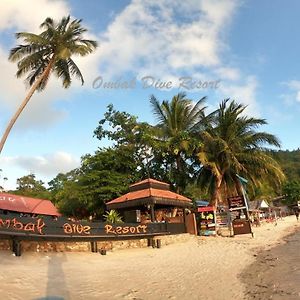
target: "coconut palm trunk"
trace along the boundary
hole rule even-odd
[[[215,188],[213,192],[212,199],[212,205],[217,208],[218,205],[221,199],[221,192],[222,180],[222,176],[217,176],[215,180]]]
[[[37,88],[43,80],[44,79],[49,76],[49,74],[51,70],[55,60],[55,56],[53,56],[50,61],[48,65],[44,71],[35,82],[31,87],[27,95],[11,119],[6,128],[0,142],[0,155],[2,151],[5,143],[10,132],[15,123],[26,106],[34,93],[37,89]]]
[[[181,180],[182,168],[180,159],[180,155],[179,153],[176,157],[176,163],[177,175],[176,173],[177,180],[176,193],[180,193],[181,191],[181,186],[182,188],[181,184],[182,184]]]

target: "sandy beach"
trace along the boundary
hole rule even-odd
[[[284,238],[284,243],[281,244],[271,249],[259,253],[254,263],[251,264],[242,274],[242,279],[246,286],[246,293],[250,299],[275,299],[280,300],[286,299],[293,300],[300,299],[300,267],[299,263],[300,259],[300,231],[298,227],[296,232]]]
[[[0,251],[1,268],[0,279],[0,291],[1,299],[51,299],[55,300],[70,299],[218,299],[252,299],[246,284],[251,283],[255,278],[245,280],[241,274],[254,262],[261,251],[270,249],[275,246],[285,243],[284,237],[296,230],[300,225],[293,216],[278,221],[277,227],[273,224],[267,224],[254,229],[255,239],[248,235],[237,236],[233,238],[215,237],[197,237],[191,236],[188,242],[169,245],[159,249],[146,248],[142,249],[132,249],[109,252],[105,256],[95,253],[38,253],[26,252],[20,257],[15,257],[8,251]]]

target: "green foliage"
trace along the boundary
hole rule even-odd
[[[275,185],[271,184],[266,181],[263,181],[259,186],[255,186],[248,190],[248,194],[250,199],[255,200],[263,199],[270,200],[278,196],[282,195],[282,190],[281,185]]]
[[[107,138],[113,142],[113,148],[127,151],[131,151],[132,159],[136,163],[139,170],[139,174],[143,177],[149,174],[149,163],[153,156],[151,150],[155,142],[153,139],[153,129],[147,122],[138,122],[136,117],[125,112],[121,112],[114,109],[113,105],[109,105],[107,111],[104,116],[104,119],[100,120],[98,126],[94,132],[95,136],[101,141],[102,139]]]
[[[31,174],[27,175],[17,179],[17,186],[16,190],[9,191],[14,194],[43,199],[49,199],[50,197],[50,193],[46,188],[41,180],[37,180],[35,175],[34,174]]]
[[[210,199],[210,195],[208,194],[206,189],[201,187],[195,183],[189,183],[186,188],[184,193],[186,197],[187,197],[194,201],[199,200],[208,200]]]
[[[127,192],[129,184],[133,183],[139,179],[138,174],[138,164],[132,159],[133,153],[129,147],[124,146],[117,148],[100,149],[93,155],[86,155],[82,158],[81,167],[67,174],[60,174],[49,183],[53,201],[57,204],[61,212],[66,215],[79,217],[86,217],[92,214],[96,213],[97,217],[101,218],[105,209],[105,203]]]
[[[291,151],[285,150],[287,151],[278,150],[280,151],[270,151],[268,152],[270,156],[274,158],[280,165],[282,169],[286,175],[287,179],[287,181],[292,181],[297,180],[295,181],[300,181],[300,151],[299,149],[297,150]]]
[[[103,215],[106,222],[113,223],[123,223],[122,217],[120,216],[118,212],[114,210],[109,210],[111,211],[108,211]]]
[[[99,140],[107,138],[114,142],[110,148],[101,148],[93,154],[83,155],[80,167],[65,174],[59,174],[49,182],[49,192],[52,200],[64,215],[85,218],[96,214],[95,218],[102,219],[106,208],[105,203],[127,192],[129,185],[148,176],[170,183],[174,190],[178,191],[194,200],[213,197],[225,197],[229,194],[234,194],[238,191],[236,173],[248,179],[252,198],[256,198],[262,195],[273,195],[280,194],[280,183],[284,176],[279,166],[273,158],[275,154],[264,148],[265,145],[279,146],[278,140],[273,135],[255,130],[261,125],[266,124],[264,120],[244,116],[245,106],[226,100],[221,103],[219,109],[207,116],[204,114],[203,99],[194,104],[182,94],[174,96],[170,102],[166,101],[160,103],[152,96],[151,103],[157,117],[158,123],[154,126],[144,122],[139,122],[137,118],[127,113],[115,110],[113,106],[109,105],[104,117],[99,123],[94,133]]]
[[[186,98],[185,93],[179,93],[173,97],[171,101],[164,101],[161,103],[153,96],[151,96],[150,100],[153,110],[153,112],[156,117],[158,124],[155,126],[154,137],[157,141],[155,157],[158,157],[161,162],[166,165],[170,176],[170,180],[175,183],[176,191],[183,193],[192,176],[193,172],[189,159],[199,144],[199,139],[195,138],[195,135],[205,128],[208,122],[208,117],[206,117],[204,113],[205,109],[204,105],[205,97],[204,97],[194,104],[192,100]]]
[[[197,155],[199,160],[200,167],[199,176],[199,183],[206,186],[208,182],[212,192],[213,204],[222,200],[221,195],[222,189],[225,196],[231,193],[235,194],[239,192],[240,186],[236,176],[238,174],[249,180],[249,188],[260,187],[265,181],[274,186],[280,186],[285,177],[278,163],[268,155],[264,147],[267,146],[280,146],[279,142],[276,137],[268,133],[255,131],[259,126],[266,124],[266,120],[249,117],[244,115],[245,106],[228,99],[220,104],[219,108],[214,114],[213,122],[211,127],[201,133],[202,144]]]
[[[287,182],[283,187],[283,193],[285,196],[285,200],[286,204],[291,205],[296,205],[298,200],[299,202],[300,200],[300,182],[298,181],[290,181],[292,182]]]

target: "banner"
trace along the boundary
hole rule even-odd
[[[11,214],[7,215],[0,214],[0,233],[1,235],[5,234],[13,236],[35,237],[46,238],[65,238],[69,237],[76,238],[104,238],[108,237],[112,238],[117,237],[153,235],[165,234],[184,232],[185,230],[184,224],[174,224],[176,227],[171,224],[165,223],[149,223],[145,224],[137,223],[121,223],[115,224],[100,222],[74,221],[64,218],[53,219],[52,217],[19,217],[21,216]]]

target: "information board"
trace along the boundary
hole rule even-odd
[[[210,206],[205,206],[207,207],[199,207],[198,210],[198,222],[199,234],[207,236],[212,235],[216,235],[216,215],[214,207]]]
[[[245,202],[242,196],[233,196],[235,197],[231,197],[227,198],[229,207],[229,209],[231,209],[244,208],[245,206]]]

